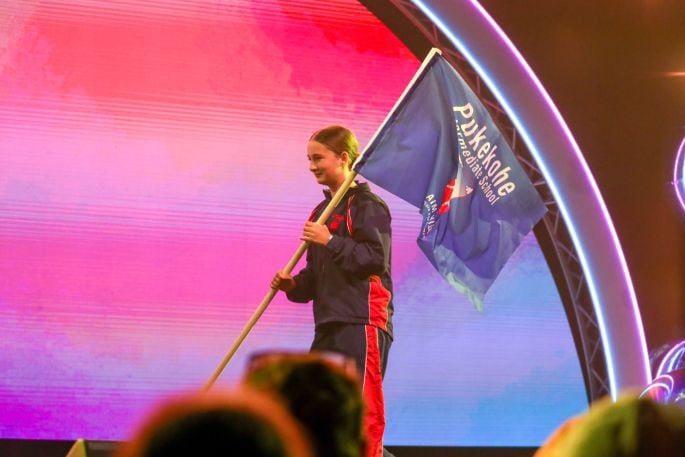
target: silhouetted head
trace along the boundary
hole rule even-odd
[[[591,406],[589,412],[562,426],[536,453],[536,457],[682,457],[685,453],[685,408],[671,404],[661,404],[647,398],[641,398],[636,394],[623,394],[615,403],[609,398],[602,399]]]
[[[118,457],[171,457],[180,456],[216,457],[237,456],[266,457],[311,457],[308,441],[299,424],[287,411],[279,401],[264,394],[244,389],[235,392],[186,395],[166,402],[147,419],[130,442],[124,445]]]
[[[363,427],[363,418],[364,406],[360,384],[354,362],[336,354],[335,361],[330,357],[315,353],[301,354],[288,354],[279,353],[262,355],[253,360],[243,380],[252,388],[274,392],[280,395],[294,417],[298,419],[309,432],[315,454],[320,457],[357,457],[363,454],[366,443]]]

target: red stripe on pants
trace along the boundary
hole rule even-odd
[[[370,325],[365,326],[367,347],[365,365],[365,371],[363,375],[363,395],[366,405],[366,411],[364,421],[367,436],[369,443],[367,457],[382,457],[382,440],[385,427],[384,406],[384,402],[382,386],[381,362],[378,344],[378,329]]]

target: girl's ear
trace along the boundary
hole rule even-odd
[[[351,165],[350,162],[349,155],[347,151],[343,151],[340,156],[340,157],[343,161],[343,163],[349,167]]]

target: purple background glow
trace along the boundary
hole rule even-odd
[[[337,121],[350,126],[365,145],[420,64],[383,25],[355,1],[172,1],[145,3],[93,0],[40,2],[27,0],[0,5],[0,145],[0,344],[0,438],[125,439],[145,411],[168,394],[201,387],[264,295],[273,272],[284,265],[299,244],[299,229],[322,194],[307,170],[304,146],[312,130]],[[414,244],[421,218],[416,209],[379,190],[393,211],[393,270],[395,282],[396,335],[386,379],[388,427],[387,445],[538,445],[562,421],[586,407],[583,382],[568,326],[555,286],[533,235],[528,237],[486,297],[484,314],[480,314],[437,275]],[[279,294],[218,382],[231,386],[242,371],[247,353],[268,348],[308,349],[312,333],[311,307],[290,303]]]

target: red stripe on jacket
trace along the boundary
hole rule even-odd
[[[369,305],[369,323],[387,332],[388,314],[388,305],[391,299],[391,294],[383,285],[379,276],[373,274],[369,279],[369,295],[368,299]]]

